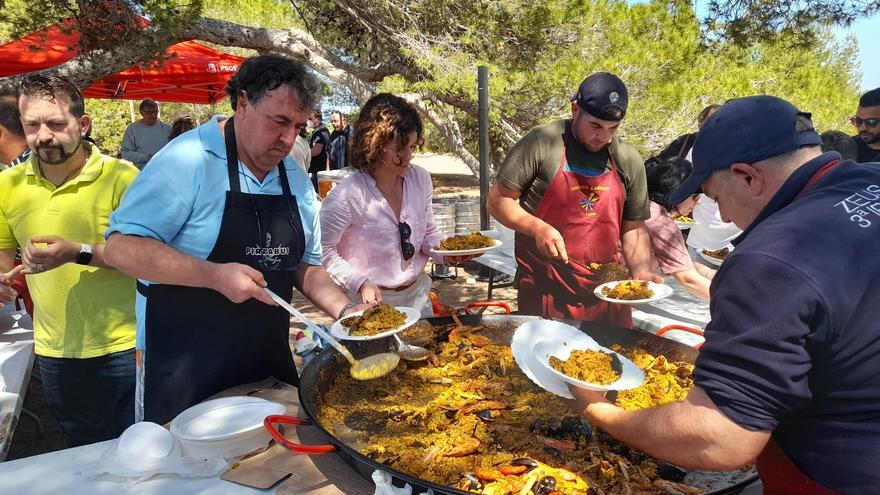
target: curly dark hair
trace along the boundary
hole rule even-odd
[[[678,186],[688,177],[692,170],[692,163],[682,157],[672,157],[665,159],[655,157],[645,162],[648,194],[650,200],[668,209],[675,207],[669,199]]]
[[[404,150],[408,145],[408,138],[412,131],[416,133],[418,147],[422,146],[424,142],[423,135],[424,129],[422,121],[414,107],[398,96],[387,93],[379,93],[370,98],[362,108],[352,129],[352,139],[350,143],[350,163],[353,168],[372,174],[381,166],[380,159],[383,148],[392,141],[396,141],[399,151]]]
[[[57,96],[62,94],[67,95],[71,102],[70,107],[70,111],[75,118],[81,118],[84,114],[84,101],[83,96],[79,88],[66,78],[50,73],[48,74],[35,74],[25,76],[21,81],[19,87],[19,97],[24,96],[34,96],[45,97],[54,100]]]
[[[295,91],[303,107],[311,108],[320,94],[320,88],[318,82],[306,69],[304,65],[297,61],[280,55],[270,54],[248,58],[242,63],[237,73],[228,81],[226,91],[230,98],[233,111],[235,111],[238,98],[244,90],[247,94],[247,100],[255,106],[267,92],[278,88],[282,85],[287,85]]]

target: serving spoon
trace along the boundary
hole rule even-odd
[[[357,380],[366,380],[378,378],[387,375],[396,368],[401,357],[394,353],[379,353],[359,360],[354,358],[347,348],[342,345],[320,327],[273,292],[268,288],[263,289],[273,300],[328,342],[347,359],[351,366],[350,371],[351,376]]]
[[[421,361],[426,359],[431,353],[431,351],[423,347],[407,344],[400,339],[396,333],[393,336],[397,343],[397,354],[403,359],[407,361]]]

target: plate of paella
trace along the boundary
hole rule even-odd
[[[380,339],[390,336],[406,329],[416,323],[421,318],[421,312],[415,308],[407,307],[394,307],[384,304],[380,304],[366,310],[353,313],[335,322],[330,329],[331,335],[340,340],[362,341]]]
[[[446,256],[463,256],[481,254],[499,247],[502,245],[502,241],[486,236],[478,232],[462,235],[455,235],[445,239],[435,248],[431,249],[430,253]]]
[[[566,339],[555,339],[538,342],[534,347],[532,353],[536,362],[559,380],[579,388],[596,391],[627,390],[639,387],[644,380],[644,373],[630,360],[618,353],[597,344],[591,345],[581,340],[573,341]]]
[[[608,282],[598,286],[594,291],[595,296],[601,300],[608,302],[623,304],[641,304],[653,302],[663,299],[672,295],[674,291],[670,286],[649,281],[633,280],[624,280],[620,281]]]

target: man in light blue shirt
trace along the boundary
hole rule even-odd
[[[299,382],[289,346],[289,315],[263,291],[266,287],[290,302],[294,286],[320,309],[337,318],[356,309],[321,266],[320,234],[316,196],[304,171],[287,156],[313,104],[318,85],[301,64],[281,56],[267,55],[247,59],[227,87],[235,113],[231,118],[217,117],[163,148],[128,190],[119,209],[111,216],[105,252],[110,264],[138,278],[137,319],[138,380],[136,418],[164,424],[185,409],[226,388],[273,376],[292,384]]]

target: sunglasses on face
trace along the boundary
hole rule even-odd
[[[859,117],[853,116],[850,121],[854,126],[859,127],[864,123],[868,128],[872,128],[877,126],[880,122],[880,118],[873,118],[863,119]]]
[[[399,222],[398,227],[401,243],[401,247],[404,260],[409,260],[415,255],[415,249],[413,244],[408,241],[412,233],[411,228],[406,222]]]

